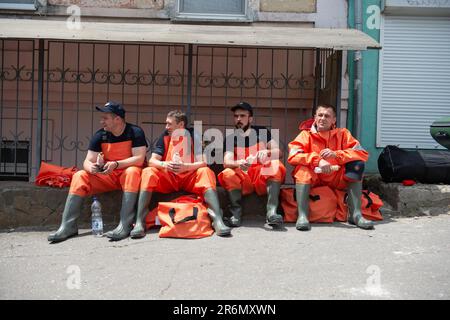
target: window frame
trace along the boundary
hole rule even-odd
[[[37,0],[29,1],[31,3],[18,3],[17,1],[9,0],[4,2],[0,2],[0,10],[19,10],[36,11],[38,7],[38,2]]]
[[[190,13],[182,12],[181,10],[184,0],[176,0],[176,11],[174,16],[171,20],[178,20],[183,21],[181,20],[189,21],[193,20],[208,21],[218,21],[241,22],[252,22],[249,16],[249,0],[243,0],[244,12],[241,14],[234,14],[226,13],[222,14],[214,13]]]

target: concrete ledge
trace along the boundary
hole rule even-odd
[[[0,181],[0,229],[8,229],[22,227],[49,226],[56,226],[60,224],[61,216],[69,188],[61,189],[35,186],[33,183],[25,182]],[[399,183],[384,183],[378,175],[366,176],[364,183],[365,187],[379,195],[383,200],[385,205],[381,210],[383,214],[395,217],[405,217],[444,214],[450,214],[450,185],[433,185],[419,184],[409,187],[404,186]],[[105,224],[118,224],[122,193],[119,190],[98,195],[103,207],[103,217]],[[267,196],[260,197],[255,194],[243,197],[243,218],[256,220],[264,224],[265,218]],[[83,205],[82,214],[80,218],[80,224],[90,224],[90,205],[93,199],[88,196]],[[170,194],[155,194],[150,207],[154,208],[159,201],[169,201],[185,193],[172,193]],[[227,193],[222,187],[218,187],[219,198],[225,216],[229,216],[228,207],[229,203]]]
[[[379,175],[375,175],[366,177],[364,185],[373,192],[379,195],[385,203],[382,212],[390,214],[392,216],[401,216],[405,217],[429,215],[450,214],[450,185],[436,184],[416,184],[412,186],[405,186],[400,183],[384,183]]]
[[[63,189],[46,187],[36,187],[33,183],[25,182],[0,181],[0,229],[8,229],[21,227],[38,226],[56,226],[60,224],[62,214],[68,192],[68,188]],[[99,200],[102,204],[104,224],[117,224],[119,221],[119,214],[121,205],[122,191],[114,191],[98,195]],[[254,194],[243,198],[243,216],[256,218],[263,222],[265,215],[265,206],[267,199],[266,197],[259,197]],[[90,224],[90,206],[92,202],[92,197],[87,197],[83,204],[82,213],[80,217],[80,224]],[[187,193],[178,192],[180,193],[162,194],[155,194],[149,207],[154,208],[159,201],[169,201],[177,197]],[[225,216],[229,215],[228,210],[228,198],[224,189],[218,186],[219,197]]]

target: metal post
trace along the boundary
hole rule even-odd
[[[337,119],[337,127],[340,127],[341,123],[341,105],[342,75],[342,57],[343,55],[341,50],[340,50],[336,52],[337,73],[336,94],[336,100],[335,104],[337,113],[336,117]]]
[[[315,110],[315,109],[319,103],[319,98],[321,86],[322,66],[321,64],[320,49],[316,49],[315,68],[315,84],[314,101],[313,110]]]
[[[354,120],[354,137],[361,140],[362,109],[363,107],[362,90],[362,76],[363,78],[362,69],[362,54],[359,50],[354,52],[355,71],[354,88],[354,112],[356,112],[356,116]],[[362,0],[356,0],[355,3],[354,16],[355,14],[355,29],[362,31],[362,17],[363,13],[362,6]]]
[[[35,172],[37,176],[39,171],[42,158],[42,139],[43,133],[42,135],[43,129],[43,98],[44,94],[43,90],[44,72],[44,57],[45,53],[44,48],[44,40],[40,38],[39,42],[38,69],[38,107],[37,118],[36,141],[36,167]]]
[[[187,115],[188,119],[190,118],[191,108],[192,88],[192,77],[193,57],[193,45],[189,43],[188,48],[188,69],[187,88]]]

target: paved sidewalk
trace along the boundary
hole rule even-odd
[[[127,239],[119,242],[110,242],[105,238],[94,238],[88,229],[79,230],[82,235],[59,244],[51,245],[47,242],[48,229],[30,230],[21,230],[0,233],[0,299],[230,299],[450,299],[450,214],[428,217],[389,219],[376,225],[375,231],[365,231],[346,224],[320,225],[314,224],[310,232],[298,232],[293,224],[286,224],[283,231],[273,231],[260,221],[246,221],[242,227],[234,230],[231,238],[212,237],[196,240],[160,239],[155,231],[150,231],[144,239],[138,240]]]

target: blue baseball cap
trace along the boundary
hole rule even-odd
[[[113,101],[109,101],[102,107],[96,106],[96,108],[98,111],[103,112],[113,113],[122,118],[125,118],[125,112],[126,112],[122,105],[122,104]]]

